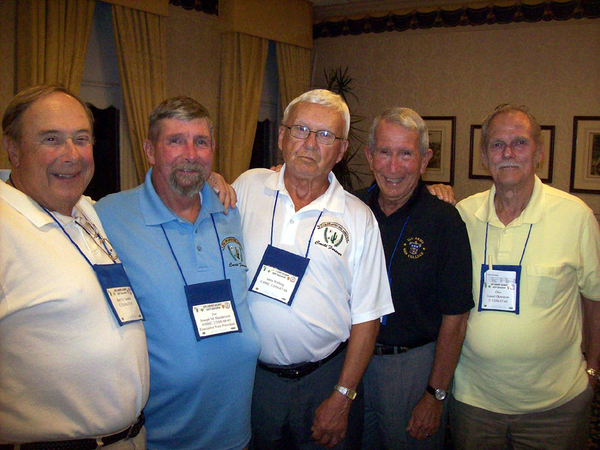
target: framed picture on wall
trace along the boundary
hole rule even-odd
[[[600,116],[575,116],[573,124],[573,138],[570,187],[570,192],[589,193],[600,193]]]
[[[471,125],[470,136],[469,179],[492,179],[491,175],[489,171],[482,161],[480,148],[481,130],[481,125]],[[542,162],[536,167],[535,174],[545,183],[551,183],[553,174],[554,143],[555,139],[555,126],[543,125],[541,127],[544,146],[543,152],[544,156]]]
[[[455,149],[456,116],[424,116],[423,118],[428,128],[429,136],[429,146],[433,151],[433,155],[422,178],[427,184],[441,183],[453,185],[454,177]]]

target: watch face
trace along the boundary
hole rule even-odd
[[[435,392],[435,398],[440,401],[446,400],[445,399],[448,393],[445,391],[440,389],[436,389]]]

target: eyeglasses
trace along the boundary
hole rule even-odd
[[[311,133],[315,133],[315,135],[317,142],[327,145],[332,145],[336,139],[341,139],[331,132],[327,130],[323,130],[311,131],[308,127],[301,125],[294,125],[290,126],[283,126],[290,130],[290,134],[294,137],[300,139],[307,139]]]
[[[116,253],[112,245],[106,237],[103,237],[98,229],[82,212],[76,211],[75,222],[93,239],[100,249],[104,251],[108,255],[112,261],[116,261],[118,258]]]

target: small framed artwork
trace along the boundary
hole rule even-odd
[[[575,116],[573,127],[573,139],[570,188],[570,192],[589,193],[593,193],[600,194],[600,117],[596,116]]]
[[[551,184],[553,173],[554,146],[555,138],[555,126],[546,125],[542,125],[541,128],[544,145],[543,152],[543,159],[537,166],[535,172],[542,182]],[[492,179],[491,175],[489,171],[482,161],[480,148],[481,130],[481,125],[471,125],[470,138],[469,179]]]
[[[433,155],[422,178],[424,182],[429,184],[438,183],[453,185],[454,179],[455,149],[456,116],[424,116],[423,118],[427,126],[429,134],[429,145],[433,152]]]

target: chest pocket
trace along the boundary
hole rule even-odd
[[[562,291],[576,282],[576,277],[575,270],[569,266],[548,266],[528,265],[526,270],[528,283],[527,290],[531,305],[542,307],[550,307]]]

